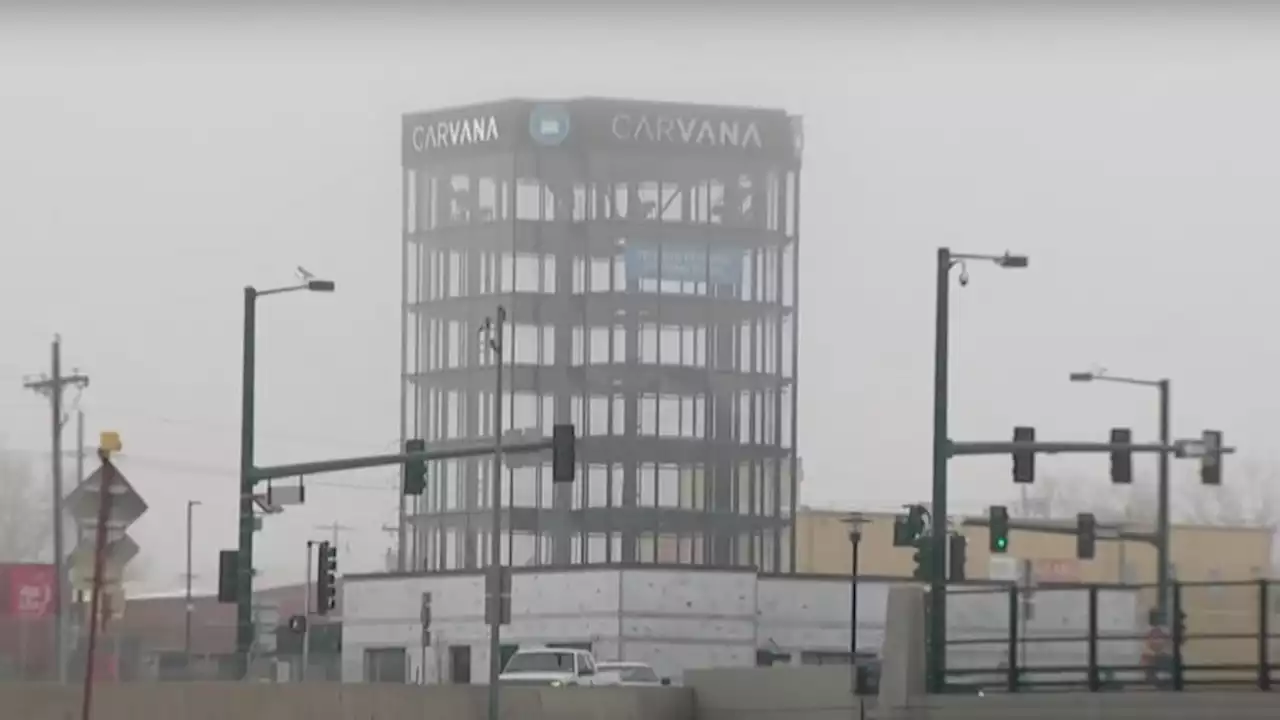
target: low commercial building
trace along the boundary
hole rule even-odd
[[[718,667],[749,667],[768,664],[848,664],[850,657],[851,598],[853,585],[847,576],[767,575],[748,568],[700,568],[685,566],[636,565],[628,566],[571,566],[557,569],[515,568],[511,580],[511,623],[501,629],[504,659],[520,647],[547,645],[589,649],[601,660],[641,661],[652,665],[662,676],[679,679],[685,670]],[[433,684],[487,682],[489,661],[483,572],[447,571],[429,573],[346,576],[343,588],[342,680]],[[948,651],[951,667],[996,668],[1006,650],[1009,627],[1008,602],[999,589],[956,588],[948,623],[951,638],[990,641],[955,646]],[[857,648],[875,651],[882,645],[889,587],[904,581],[900,578],[867,577],[857,583]],[[1085,634],[1088,620],[1080,603],[1045,601],[1028,628],[1032,631]],[[1133,633],[1137,604],[1133,593],[1111,592],[1100,597],[1100,629],[1106,633]],[[1084,664],[1085,645],[1057,644],[1040,650],[1042,664]],[[431,605],[429,644],[423,644],[423,601]],[[1106,650],[1117,658],[1135,649],[1112,642]]]
[[[1182,601],[1188,635],[1200,633],[1251,634],[1259,632],[1260,598],[1257,581],[1271,577],[1273,529],[1264,527],[1234,527],[1176,524],[1171,529],[1172,576],[1192,585],[1183,588]],[[990,552],[986,527],[961,526],[967,541],[967,578],[991,578],[993,556],[1027,562],[1033,581],[1052,583],[1111,583],[1138,586],[1142,616],[1155,604],[1156,556],[1154,545],[1140,541],[1099,540],[1094,560],[1076,559],[1076,541],[1073,535],[1012,530],[1006,554],[994,556]],[[852,551],[847,520],[851,511],[803,508],[797,514],[797,570],[817,575],[848,575],[851,569]],[[913,569],[913,548],[893,547],[893,513],[864,513],[859,546],[859,572],[870,575],[909,575]],[[1246,637],[1232,640],[1190,639],[1184,647],[1188,663],[1251,663],[1257,660],[1257,641]],[[1280,585],[1271,591],[1271,627],[1280,623]],[[1066,529],[1075,527],[1074,519],[1060,523]]]

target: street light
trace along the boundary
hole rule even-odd
[[[960,266],[959,282],[963,287],[969,283],[967,261],[987,261],[1006,269],[1020,269],[1028,267],[1028,257],[1007,252],[1001,255],[957,254],[945,246],[937,249],[935,340],[934,415],[932,446],[932,499],[931,510],[932,532],[930,540],[933,558],[946,558],[947,518],[947,462],[949,454],[948,416],[949,298],[951,269]],[[946,614],[946,562],[936,562],[932,564],[930,581],[928,677],[930,691],[936,693],[944,691]]]
[[[299,284],[261,290],[247,285],[243,291],[243,333],[241,433],[238,522],[238,569],[236,586],[237,612],[236,646],[240,679],[246,678],[249,670],[249,653],[254,637],[252,614],[252,603],[254,508],[254,424],[256,337],[256,301],[261,297],[300,291],[319,292],[331,292],[335,290],[335,282],[318,278],[298,266]]]
[[[849,643],[850,663],[852,675],[853,691],[855,695],[861,694],[862,684],[858,682],[859,676],[857,660],[858,595],[859,575],[859,552],[862,535],[862,526],[868,522],[866,517],[858,513],[853,513],[841,521],[849,526],[849,538],[851,545],[850,587],[850,639]]]
[[[1169,586],[1170,552],[1170,503],[1169,450],[1158,453],[1158,471],[1156,537],[1157,561],[1157,610],[1163,621],[1166,615]],[[1069,373],[1070,382],[1084,383],[1091,382],[1105,382],[1154,388],[1158,391],[1159,443],[1167,447],[1170,443],[1170,379],[1144,379],[1109,375],[1104,368],[1096,371]]]
[[[193,511],[196,506],[201,506],[201,502],[197,500],[188,500],[186,504],[186,558],[185,591],[184,642],[184,652],[186,667],[187,679],[191,679],[190,673],[191,665],[192,626],[193,602],[192,591],[193,571],[192,567]]]

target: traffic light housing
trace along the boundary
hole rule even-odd
[[[316,613],[321,616],[326,615],[336,607],[337,591],[336,583],[337,577],[337,550],[328,541],[319,543],[317,555],[316,600]]]
[[[573,483],[576,472],[576,441],[574,424],[557,424],[553,426],[552,447],[552,477],[553,483]]]
[[[1030,450],[1014,450],[1013,455],[1013,482],[1022,484],[1033,483],[1035,475],[1035,452]],[[1020,426],[1014,428],[1013,442],[1035,442],[1035,429],[1031,427]]]
[[[1202,435],[1202,439],[1204,446],[1204,453],[1201,457],[1200,476],[1202,484],[1215,486],[1222,485],[1222,431],[1205,430]]]
[[[963,581],[967,578],[965,572],[967,557],[967,541],[964,535],[958,534],[949,535],[948,548],[948,577],[953,582]]]
[[[1007,552],[1009,544],[1009,517],[1007,508],[1003,506],[990,506],[989,511],[988,525],[989,531],[989,549],[991,553],[1002,554]]]
[[[1095,516],[1091,513],[1079,513],[1077,517],[1077,549],[1076,553],[1078,559],[1091,559],[1095,558],[1097,536]]]
[[[915,536],[909,523],[907,516],[895,516],[893,532],[893,547],[909,547],[914,544]]]
[[[1122,484],[1127,485],[1133,483],[1132,468],[1132,452],[1127,449],[1121,450],[1113,449],[1110,454],[1110,475],[1112,484]],[[1132,443],[1132,434],[1129,428],[1113,428],[1110,432],[1110,443],[1128,445]]]
[[[426,464],[424,460],[407,460],[403,466],[403,475],[402,484],[403,494],[407,496],[420,496],[425,492]],[[424,439],[406,439],[404,443],[403,451],[407,454],[425,452],[426,446]]]
[[[219,554],[218,587],[217,599],[219,603],[236,603],[239,579],[239,554],[237,550],[222,550]]]
[[[933,554],[932,542],[930,536],[922,536],[917,539],[916,546],[916,551],[913,556],[913,560],[915,564],[915,568],[913,572],[913,578],[924,581],[929,580],[932,576]]]
[[[925,511],[922,505],[913,505],[909,507],[907,515],[900,515],[895,518],[894,529],[894,547],[910,547],[915,545],[916,541],[924,530],[925,518]]]

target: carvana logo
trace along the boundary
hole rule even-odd
[[[568,111],[560,105],[540,105],[534,107],[530,114],[529,125],[530,136],[536,144],[547,146],[556,146],[561,144],[569,134],[570,128],[570,117]]]

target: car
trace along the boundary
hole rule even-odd
[[[660,678],[654,669],[647,663],[622,661],[603,661],[596,664],[597,673],[602,675],[607,673],[618,678],[613,684],[633,686],[651,686],[670,685],[670,678]]]
[[[519,649],[509,659],[498,678],[500,683],[508,685],[575,686],[612,684],[615,676],[598,674],[595,659],[589,651],[571,648],[532,647]]]

